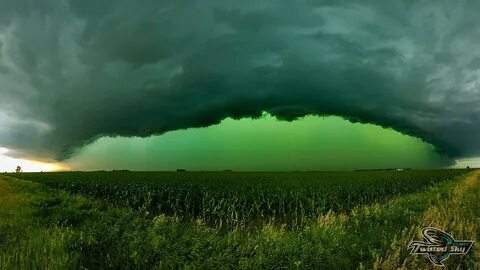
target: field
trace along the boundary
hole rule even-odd
[[[464,171],[458,170],[445,170],[441,171],[391,171],[347,173],[337,172],[257,173],[242,173],[228,172],[222,173],[202,172],[162,173],[140,172],[99,172],[43,174],[45,173],[23,174],[22,178],[71,192],[102,199],[117,205],[131,207],[136,210],[145,210],[154,215],[163,214],[180,218],[183,221],[201,220],[214,227],[241,228],[254,224],[275,222],[286,225],[290,228],[298,229],[320,215],[330,211],[345,213],[356,206],[384,201],[389,198],[411,192],[448,180]]]
[[[261,173],[257,172],[85,172],[0,174],[0,269],[24,268],[79,269],[119,268],[123,269],[182,268],[223,269],[240,268],[244,269],[265,268],[336,269],[377,268],[382,269],[432,267],[427,258],[408,255],[407,244],[419,235],[422,226],[435,226],[463,239],[475,240],[480,238],[479,206],[475,199],[480,193],[479,172],[470,170],[437,170],[425,171],[408,170],[402,171],[314,172]],[[480,266],[479,254],[475,251],[463,258],[453,257],[446,262],[449,267],[474,268]]]

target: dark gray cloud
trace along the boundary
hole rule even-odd
[[[212,125],[229,116],[236,118],[261,115],[264,110],[284,120],[292,120],[307,114],[338,115],[354,121],[378,124],[421,138],[454,157],[480,155],[480,92],[478,83],[480,78],[480,20],[477,13],[480,7],[479,1],[295,1],[288,3],[284,1],[106,1],[0,0],[0,145],[16,150],[16,155],[54,159],[64,158],[75,148],[103,135],[147,136],[177,129]]]

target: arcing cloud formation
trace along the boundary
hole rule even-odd
[[[183,0],[161,1],[68,1],[0,0],[0,145],[15,150],[17,156],[63,159],[75,148],[104,135],[147,136],[181,128],[206,126],[216,123],[228,116],[236,118],[261,115],[264,110],[282,119],[289,120],[308,114],[341,116],[353,121],[373,123],[424,139],[452,156],[468,156],[480,154],[480,86],[480,36],[479,1],[385,1],[379,0],[351,1],[192,1]]]

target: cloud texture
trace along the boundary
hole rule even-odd
[[[53,1],[0,0],[0,145],[14,150],[17,156],[50,159],[66,158],[76,148],[103,135],[148,136],[182,128],[208,126],[228,117],[257,117],[265,110],[283,120],[291,120],[307,114],[341,116],[353,121],[373,123],[422,138],[453,157],[480,155],[480,48],[479,1],[388,1],[376,0],[354,1],[191,1],[184,0],[146,1]]]

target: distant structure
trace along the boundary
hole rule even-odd
[[[379,169],[358,169],[353,171],[401,171],[412,170],[412,168],[381,168]]]
[[[22,168],[19,166],[17,166],[16,169],[16,171],[14,172],[18,173],[22,172]]]

